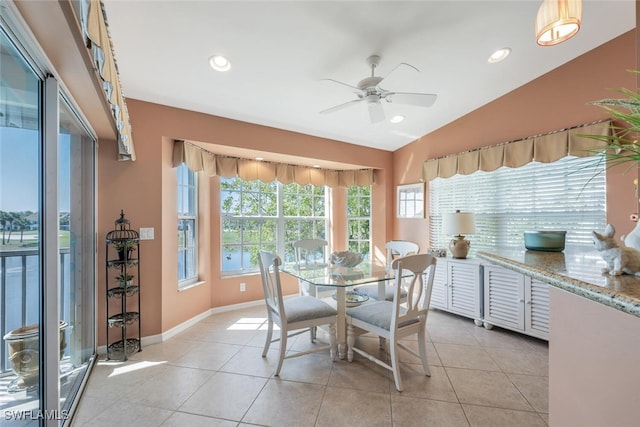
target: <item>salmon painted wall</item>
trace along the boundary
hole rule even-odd
[[[486,105],[394,152],[394,185],[417,182],[421,179],[422,164],[425,160],[472,149],[524,138],[586,123],[607,117],[603,109],[587,104],[591,101],[619,96],[612,89],[625,88],[636,89],[636,75],[627,71],[636,67],[636,31],[632,30]],[[629,215],[637,211],[637,204],[634,197],[633,180],[637,175],[636,170],[624,174],[626,167],[616,167],[607,172],[607,218],[616,228],[618,236],[627,232],[636,225],[629,220]],[[394,239],[418,239],[423,250],[428,246],[428,223],[426,219],[394,220]],[[500,72],[500,64],[496,64],[496,72]],[[540,48],[548,49],[551,55],[553,47]]]
[[[199,273],[202,284],[181,292],[177,291],[176,174],[172,164],[172,140],[177,139],[195,141],[214,152],[221,146],[238,150],[244,158],[247,152],[294,156],[302,162],[315,159],[376,168],[373,196],[374,247],[383,248],[385,242],[392,237],[392,222],[386,214],[386,206],[393,206],[389,191],[393,153],[237,121],[135,100],[127,100],[138,160],[134,162],[116,162],[115,142],[101,143],[99,150],[98,214],[99,218],[98,232],[101,239],[111,229],[118,213],[123,209],[135,228],[155,227],[155,239],[141,242],[142,322],[142,336],[149,336],[162,333],[212,308],[263,299],[259,275],[221,277],[219,179],[200,176],[199,223],[200,248]],[[334,193],[332,220],[336,232],[331,239],[337,250],[346,247],[346,242],[339,230],[346,230],[345,206],[346,191],[338,189]],[[297,283],[283,275],[288,293],[297,293]],[[104,318],[104,302],[99,298],[98,319]],[[99,277],[98,295],[104,295],[104,279]],[[104,252],[98,259],[99,272],[104,270]],[[239,292],[240,282],[246,283],[246,292]],[[105,336],[101,332],[99,340],[103,344]]]

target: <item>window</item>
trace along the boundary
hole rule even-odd
[[[370,253],[370,244],[371,238],[370,234],[371,226],[371,186],[362,187],[354,186],[347,189],[347,222],[348,250],[354,252],[365,254],[366,258]]]
[[[198,278],[197,258],[198,260],[197,243],[197,200],[198,196],[197,181],[197,175],[182,163],[177,169],[178,178],[177,183],[178,241],[178,274],[179,288],[183,288],[196,282]]]
[[[316,187],[311,185],[283,184],[277,182],[245,181],[239,178],[220,178],[221,193],[222,237],[222,274],[236,274],[254,272],[258,270],[258,250],[274,251],[282,255],[285,262],[293,260],[292,242],[299,239],[308,238],[326,239],[328,226],[328,199],[329,191],[328,187]]]
[[[523,232],[527,230],[550,229],[567,231],[566,243],[573,245],[592,245],[591,231],[603,229],[606,224],[605,162],[599,157],[578,158],[569,156],[552,163],[530,163],[522,167],[513,169],[504,167],[492,172],[478,171],[470,175],[456,175],[447,179],[437,178],[429,183],[430,247],[447,247],[451,237],[440,234],[443,213],[453,212],[457,209],[474,213],[476,220],[476,233],[470,237],[472,251],[483,250],[499,247],[523,248]]]
[[[424,183],[419,183],[417,184],[400,185],[397,187],[396,196],[397,209],[396,216],[399,218],[424,218]]]

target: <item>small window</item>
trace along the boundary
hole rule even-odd
[[[366,257],[370,256],[371,228],[371,186],[362,187],[356,186],[348,187],[347,194],[347,212],[348,250],[353,252],[362,253]]]
[[[198,256],[197,227],[198,220],[197,213],[197,201],[198,197],[197,178],[196,174],[183,164],[177,168],[178,177],[177,184],[178,242],[178,275],[179,289],[183,288],[192,284],[198,280],[198,268],[197,264]]]

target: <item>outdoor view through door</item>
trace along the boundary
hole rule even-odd
[[[2,340],[0,351],[0,407],[4,415],[3,420],[32,420],[45,412],[49,418],[65,421],[95,354],[95,209],[95,142],[59,89],[58,81],[39,72],[38,64],[27,62],[27,55],[14,44],[3,26],[0,31],[0,195],[0,325]],[[42,120],[43,116],[59,120]],[[45,169],[49,179],[43,179]]]

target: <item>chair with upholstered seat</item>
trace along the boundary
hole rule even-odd
[[[321,239],[303,239],[292,242],[296,264],[298,268],[305,269],[323,268],[327,267],[327,253],[328,241]],[[304,281],[299,281],[299,287],[301,295],[309,295],[318,297],[321,292],[328,291],[335,292],[334,288],[325,286],[321,287],[314,286]]]
[[[412,254],[419,254],[419,245],[413,242],[404,240],[393,240],[386,243],[386,247],[387,253],[386,257],[387,263],[387,270],[391,270],[391,265],[394,259]],[[377,284],[371,285],[364,285],[356,288],[357,292],[368,296],[373,299],[379,300],[379,289]],[[394,286],[390,284],[385,284],[385,300],[392,301],[394,293]],[[403,291],[402,297],[403,301],[406,296]]]
[[[278,256],[266,251],[260,251],[259,258],[259,263],[268,318],[268,331],[262,357],[266,357],[271,343],[280,341],[280,351],[278,365],[274,375],[279,375],[284,359],[305,355],[310,353],[328,350],[332,360],[336,359],[336,331],[335,326],[337,319],[337,310],[322,301],[311,296],[294,296],[283,299],[280,277],[280,269],[281,261]],[[329,325],[329,345],[315,348],[302,352],[295,352],[286,356],[287,339],[322,325]],[[272,339],[274,322],[280,329],[280,338]],[[315,342],[315,334],[311,332],[311,341]]]
[[[426,324],[432,289],[436,260],[431,254],[415,254],[393,260],[392,266],[395,271],[395,291],[393,301],[378,301],[370,304],[366,304],[347,310],[347,355],[349,363],[353,360],[354,352],[361,355],[383,367],[392,371],[397,390],[402,392],[402,382],[399,369],[398,350],[402,348],[420,359],[426,376],[430,376],[426,353]],[[356,346],[356,333],[362,331],[371,332],[386,340],[389,344],[390,365]],[[416,334],[418,338],[419,354],[398,341],[403,338]],[[406,305],[401,303],[400,290],[404,287],[407,293]],[[410,272],[410,277],[403,280],[402,276]]]

